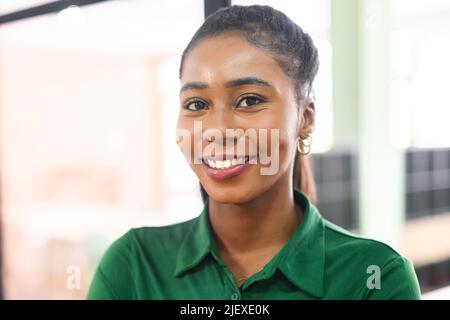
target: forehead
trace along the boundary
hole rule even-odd
[[[227,80],[251,75],[256,76],[274,81],[287,81],[288,79],[276,60],[268,52],[249,43],[241,36],[237,34],[225,34],[209,38],[203,39],[197,44],[193,48],[188,54],[184,62],[182,73],[182,82],[195,81],[200,81],[211,82],[223,80]]]

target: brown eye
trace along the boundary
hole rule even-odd
[[[255,96],[247,96],[240,100],[237,106],[237,108],[241,108],[240,107],[244,108],[248,108],[263,102],[263,99],[260,98]]]
[[[203,110],[207,108],[207,104],[204,102],[200,100],[196,100],[190,102],[185,105],[185,109],[187,109],[191,111],[198,111]]]

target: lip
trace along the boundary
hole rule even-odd
[[[206,163],[202,161],[202,165],[208,176],[216,180],[221,181],[227,180],[238,176],[245,172],[248,169],[253,165],[248,162],[243,163],[245,164],[238,164],[229,168],[223,169],[219,169],[213,168],[207,165]],[[219,159],[221,158],[220,156]]]

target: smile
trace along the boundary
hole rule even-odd
[[[219,159],[209,158],[203,158],[203,163],[205,163],[208,167],[216,169],[228,169],[235,166],[240,165],[242,165],[249,162],[251,159],[255,159],[257,157],[241,156],[235,156],[233,157],[230,156],[226,157],[218,157]],[[224,158],[227,160],[219,160],[221,158],[224,159]]]
[[[245,172],[251,165],[251,163],[256,163],[256,156],[244,156],[224,155],[219,156],[211,157],[204,157],[202,160],[204,169],[208,175],[210,177],[216,180],[225,180],[233,178],[238,176]]]

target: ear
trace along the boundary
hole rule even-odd
[[[312,134],[315,129],[315,118],[316,114],[315,109],[315,101],[313,97],[308,97],[303,100],[301,106],[301,116],[299,117],[300,121],[299,126],[298,135],[301,139],[305,139]]]

